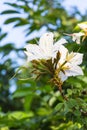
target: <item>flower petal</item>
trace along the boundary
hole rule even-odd
[[[74,56],[69,62],[76,65],[80,65],[82,62],[83,58],[83,54],[79,53],[74,53]]]
[[[60,71],[59,75],[58,76],[61,80],[63,82],[69,77],[67,76],[62,72]]]
[[[79,26],[79,27],[84,30],[85,29],[87,29],[87,23],[81,23],[77,25]]]
[[[83,75],[83,71],[82,71],[81,67],[77,66],[74,64],[68,66],[70,67],[69,70],[65,70],[65,75],[68,76],[72,76]]]
[[[44,58],[43,52],[42,51],[38,45],[32,44],[28,44],[30,45],[26,45],[25,47],[27,51],[25,51],[25,52],[28,57],[28,61],[34,60],[35,58],[35,60],[38,59]]]
[[[80,37],[84,35],[84,33],[80,32],[78,33],[73,33],[72,35],[72,39],[74,42],[75,40],[77,44],[80,44]]]
[[[59,40],[59,41],[54,44],[53,49],[53,53],[55,56],[58,51],[60,52],[62,56],[61,55],[61,59],[63,55],[65,58],[67,51],[68,51],[62,44],[66,43],[67,41],[66,40],[62,38],[62,39]],[[64,58],[63,57],[63,59],[64,59]],[[65,55],[65,56],[64,56],[64,55]]]
[[[51,31],[50,33],[46,33],[42,35],[39,41],[39,46],[43,51],[45,54],[50,55],[51,55],[53,44],[53,39],[54,35]]]
[[[24,52],[27,56],[28,57],[27,61],[29,62],[33,60],[37,60],[38,58],[29,52],[25,51]]]
[[[62,38],[55,43],[56,47],[58,45],[56,44],[61,45],[67,43],[66,39]]]
[[[59,50],[61,57],[59,61],[59,63],[60,65],[64,63],[66,60],[66,56],[68,52],[67,48],[66,48],[62,45],[60,45]]]

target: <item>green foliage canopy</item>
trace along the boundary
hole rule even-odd
[[[27,130],[25,129],[38,130],[87,130],[87,38],[82,45],[78,45],[75,43],[66,45],[70,50],[77,51],[80,46],[80,53],[84,53],[83,68],[84,72],[84,76],[80,76],[75,78],[70,78],[64,83],[63,88],[64,94],[68,97],[69,101],[65,101],[61,96],[57,88],[51,86],[47,81],[47,77],[42,78],[37,82],[31,79],[25,80],[20,80],[16,78],[9,80],[15,73],[15,71],[18,66],[17,60],[11,58],[9,54],[14,51],[18,56],[19,52],[23,50],[20,44],[20,48],[16,48],[13,43],[7,43],[0,47],[0,53],[2,57],[3,61],[1,59],[0,68],[0,109],[1,107],[0,116],[0,130],[14,130],[12,129],[20,130]],[[4,26],[9,25],[9,27],[12,22],[16,28],[21,27],[25,27],[25,33],[27,37],[35,31],[39,32],[42,28],[46,28],[46,30],[54,32],[59,39],[63,34],[65,32],[72,33],[74,28],[78,22],[86,20],[86,15],[82,16],[76,9],[70,16],[61,4],[62,2],[58,0],[57,1],[53,0],[44,1],[42,0],[17,0],[14,2],[6,2],[9,8],[8,10],[4,10],[1,14],[2,18],[5,14],[10,17],[4,21]],[[5,39],[8,33],[3,31],[1,28],[0,39],[3,43],[3,39]],[[24,69],[22,77],[25,78],[31,76],[28,74],[29,70]],[[10,93],[10,89],[15,82],[16,88],[15,93]],[[34,43],[37,41],[31,40],[26,40],[26,44],[30,42]],[[82,18],[79,20],[74,16],[78,15]],[[72,40],[70,39],[66,36],[67,40]],[[23,14],[23,17],[20,15]]]

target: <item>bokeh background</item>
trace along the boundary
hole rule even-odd
[[[78,45],[72,41],[70,37],[64,36],[63,32],[64,33],[73,33],[75,27],[78,23],[83,22],[87,20],[87,0],[82,1],[74,0],[16,0],[1,0],[0,3],[0,129],[3,130],[87,130],[87,38],[82,44]],[[26,65],[26,57],[24,53],[24,48],[26,44],[32,43],[36,43],[41,35],[47,31],[52,31],[56,35],[57,39],[62,38],[60,37],[65,37],[70,43],[65,46],[71,51],[78,51],[84,53],[84,57],[83,61],[82,68],[84,72],[84,76],[79,76],[75,78],[73,77],[69,78],[63,85],[63,90],[65,94],[69,99],[69,101],[64,101],[61,96],[57,88],[53,87],[47,81],[48,77],[41,78],[37,83],[34,79],[30,79],[26,80],[26,78],[30,78],[29,68],[22,71],[21,76],[24,80],[20,80],[19,76],[20,72],[18,72],[16,76],[12,78],[15,74],[20,66]]]

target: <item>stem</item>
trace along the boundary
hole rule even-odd
[[[67,101],[68,99],[64,94],[62,90],[62,87],[58,85],[58,88],[61,94],[61,95],[63,98],[64,99]]]
[[[54,84],[57,86],[60,92],[60,93],[63,98],[63,99],[67,101],[68,99],[64,94],[62,90],[62,84],[63,84],[59,78],[57,77],[53,79]]]

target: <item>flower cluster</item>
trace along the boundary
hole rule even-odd
[[[49,80],[56,86],[57,86],[63,98],[67,100],[67,99],[64,95],[62,91],[62,85],[63,83],[68,77],[73,76],[83,75],[83,72],[80,66],[78,66],[82,63],[83,55],[84,54],[73,52],[73,51],[69,53],[68,49],[63,45],[68,42],[63,38],[62,38],[56,42],[54,42],[54,34],[52,32],[48,32],[48,33],[43,34],[40,38],[38,46],[37,44],[30,44],[26,45],[26,49],[25,53],[27,56],[27,61],[32,63],[33,71],[32,71],[36,76],[36,78],[43,75],[44,74],[50,74],[51,79]]]
[[[28,62],[31,62],[35,64],[36,63],[38,63],[37,66],[42,62],[42,64],[50,71],[47,72],[51,72],[52,71],[53,73],[52,74],[54,79],[56,77],[58,81],[59,81],[64,82],[68,77],[72,76],[83,75],[83,72],[80,66],[79,66],[82,62],[83,54],[79,53],[71,52],[70,54],[68,50],[63,44],[67,43],[67,41],[63,38],[58,41],[54,43],[53,37],[54,39],[54,34],[51,32],[47,33],[46,33],[42,35],[39,41],[39,45],[33,44],[26,45],[26,50],[25,52],[28,58]],[[52,66],[53,71],[51,70],[50,70],[50,66]],[[38,62],[35,62],[36,60]],[[50,64],[50,65],[47,64],[51,63]],[[32,62],[33,60],[34,62]],[[43,62],[41,61],[45,61]],[[59,83],[61,82],[57,82]]]
[[[78,44],[80,44],[80,40],[82,36],[82,41],[84,41],[84,40],[87,36],[87,22],[84,22],[82,23],[77,24],[77,28],[78,26],[81,30],[81,31],[76,33],[70,34],[65,34],[71,36],[72,36],[72,40]]]

